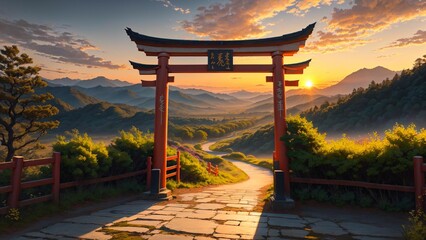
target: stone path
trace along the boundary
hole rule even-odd
[[[231,239],[360,239],[366,240],[391,239],[401,239],[401,226],[399,221],[392,222],[392,219],[384,217],[381,221],[374,220],[374,217],[354,217],[343,214],[344,218],[334,212],[308,211],[301,214],[282,214],[259,212],[252,211],[261,199],[259,199],[260,189],[272,183],[271,172],[242,162],[233,162],[240,168],[249,174],[250,180],[241,183],[209,188],[202,192],[182,194],[172,203],[159,203],[142,200],[133,201],[110,208],[94,212],[88,215],[70,218],[36,231],[26,233],[15,239],[109,239],[113,238],[120,239],[127,235],[143,239],[188,240]]]

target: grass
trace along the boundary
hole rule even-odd
[[[107,234],[112,236],[111,240],[136,240],[145,239],[140,236],[140,233],[127,232],[114,230],[107,227],[108,228],[103,228],[101,231]],[[142,227],[147,228],[151,231],[155,229],[155,227],[142,225],[132,224],[126,221],[122,221],[124,222],[118,222],[109,227]]]
[[[268,158],[256,158],[255,156],[251,155],[245,155],[244,153],[240,152],[232,152],[228,154],[223,156],[225,158],[234,159],[232,160],[237,160],[245,162],[264,168],[271,170],[273,169],[273,166],[272,159]]]
[[[0,233],[12,233],[44,218],[60,214],[76,208],[81,205],[100,202],[106,199],[110,199],[115,197],[130,196],[134,194],[144,192],[144,185],[135,179],[128,179],[108,184],[100,185],[84,186],[79,188],[62,191],[60,197],[61,199],[58,205],[48,202],[32,205],[16,210],[11,210],[9,214],[1,217],[0,220]]]
[[[228,161],[222,158],[188,146],[187,147],[201,157],[201,161],[185,152],[181,154],[181,182],[178,183],[172,179],[167,180],[167,188],[172,190],[176,188],[189,188],[200,187],[210,185],[215,185],[233,183],[240,182],[248,179],[247,174]],[[217,164],[219,171],[218,176],[207,172],[207,163],[211,163],[215,167]]]

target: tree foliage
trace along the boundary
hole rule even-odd
[[[210,138],[221,137],[231,132],[238,130],[244,129],[254,125],[255,121],[253,120],[232,120],[227,122],[210,125],[179,125],[174,123],[174,122],[170,124],[169,129],[169,138],[176,140],[196,140],[200,141],[205,140],[210,137]]]
[[[426,127],[426,92],[426,55],[422,58],[418,58],[411,70],[403,70],[400,75],[396,75],[392,80],[387,79],[380,83],[371,82],[368,88],[364,89],[362,88],[354,89],[352,94],[341,98],[335,103],[330,103],[326,102],[319,107],[315,107],[300,114],[312,122],[321,132],[334,132],[359,133],[359,131],[381,131],[392,127],[396,122],[404,124],[414,123],[420,127]]]
[[[33,63],[32,59],[25,53],[19,55],[20,52],[16,46],[6,46],[0,52],[0,122],[0,150],[6,149],[5,161],[10,161],[15,154],[20,151],[27,150],[35,146],[41,136],[47,133],[48,130],[55,128],[59,125],[58,121],[42,120],[57,114],[59,109],[45,102],[54,98],[50,93],[40,94],[36,94],[34,90],[48,85],[38,75],[40,68],[28,65]]]

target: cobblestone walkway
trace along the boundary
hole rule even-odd
[[[260,189],[272,183],[272,177],[269,171],[241,162],[234,162],[238,167],[248,173],[250,180],[241,183],[210,188],[202,192],[177,195],[177,200],[172,203],[158,203],[150,201],[140,200],[130,202],[83,216],[67,219],[37,231],[26,233],[16,239],[110,239],[115,236],[116,240],[125,235],[138,236],[142,239],[187,240],[232,239],[361,239],[369,240],[388,239],[401,239],[401,227],[397,224],[372,224],[366,219],[351,218],[339,220],[327,215],[321,216],[305,214],[279,214],[258,212],[252,211],[261,199],[259,199]]]

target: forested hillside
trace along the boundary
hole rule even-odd
[[[212,150],[228,152],[236,151],[240,151],[249,154],[272,154],[274,146],[273,124],[267,124],[260,128],[254,132],[247,132],[235,138],[231,139],[224,140],[216,143],[211,147]]]
[[[419,127],[426,127],[426,57],[416,59],[415,66],[411,69],[402,71],[401,75],[397,75],[391,80],[388,79],[379,84],[372,82],[367,89],[359,88],[355,90],[351,94],[341,98],[334,104],[326,103],[302,113],[301,115],[311,121],[322,132],[335,132],[342,133],[378,131],[391,128],[397,122],[403,124],[415,123]]]

